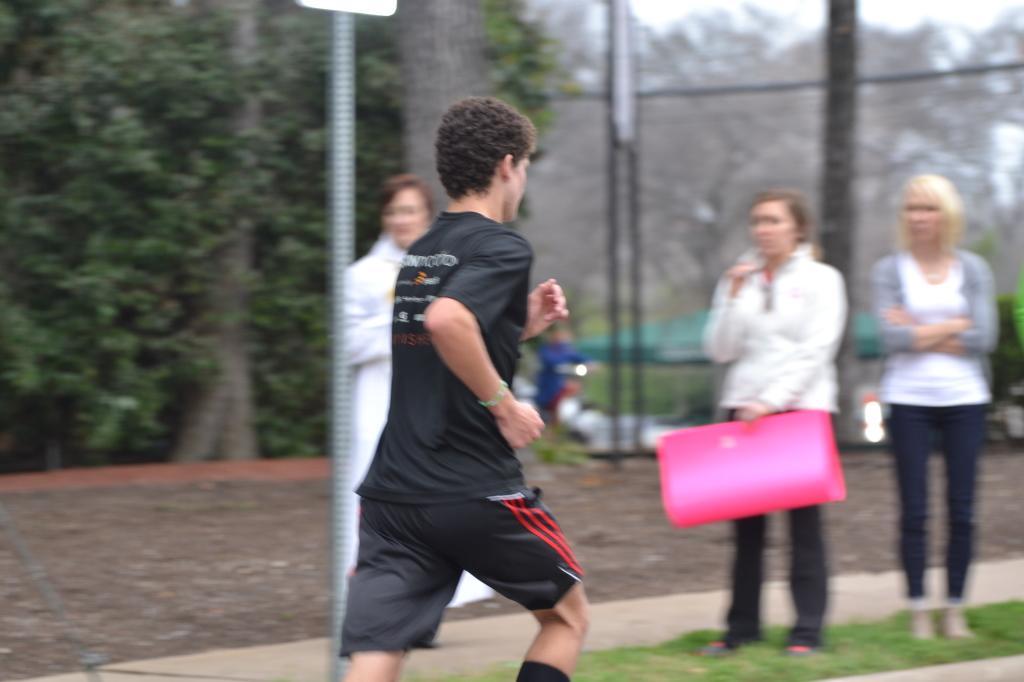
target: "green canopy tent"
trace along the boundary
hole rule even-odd
[[[702,347],[703,331],[708,319],[708,310],[643,324],[640,336],[640,361],[645,364],[701,364],[710,362]],[[858,313],[853,317],[857,355],[864,360],[880,357],[881,347],[877,323],[873,315],[866,313]],[[580,352],[599,362],[610,362],[611,334],[589,336],[581,339],[575,345]],[[626,329],[620,333],[620,361],[628,364],[632,358],[632,330]]]

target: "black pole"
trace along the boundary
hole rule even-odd
[[[617,148],[616,164],[624,164],[625,186],[620,189],[617,182],[616,191],[626,191],[624,211],[617,211],[615,220],[624,220],[629,244],[630,317],[629,364],[631,369],[632,453],[638,455],[643,452],[644,382],[642,344],[642,251],[640,229],[639,121],[640,114],[636,96],[636,73],[633,19],[627,0],[620,0],[618,11],[612,15],[621,23],[613,28],[612,35],[616,36],[613,61],[612,100],[614,113],[621,117],[614,131]]]
[[[835,267],[848,282],[852,282],[856,261],[854,230],[856,206],[853,186],[856,179],[857,79],[857,37],[858,17],[856,0],[830,0],[826,43],[827,75],[823,149],[824,153],[821,192],[821,241],[826,262]],[[853,324],[848,324],[836,360],[839,383],[839,418],[836,423],[836,437],[841,444],[859,440],[858,412],[854,392],[858,369]],[[854,319],[858,301],[857,287],[847,288],[848,302],[848,321]]]
[[[620,430],[621,396],[620,340],[618,246],[619,210],[619,149],[615,113],[614,89],[615,77],[615,2],[608,1],[608,51],[607,74],[608,144],[607,196],[608,200],[608,275],[609,289],[608,312],[611,327],[610,334],[609,362],[611,372],[609,392],[611,417],[611,438],[609,454],[615,466],[621,466]]]
[[[641,335],[643,322],[642,305],[642,242],[640,228],[639,142],[636,138],[640,128],[638,115],[636,128],[637,132],[628,147],[629,181],[629,228],[631,243],[631,271],[632,369],[633,409],[634,417],[633,444],[634,454],[639,455],[644,451],[642,418],[645,413],[642,343]]]

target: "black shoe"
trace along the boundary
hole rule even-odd
[[[702,647],[695,652],[698,655],[707,657],[718,658],[731,655],[735,653],[736,649],[724,641],[714,641]]]

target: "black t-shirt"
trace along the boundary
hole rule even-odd
[[[363,497],[391,502],[422,503],[454,501],[512,493],[524,488],[521,464],[499,430],[494,416],[442,361],[423,325],[426,307],[438,297],[456,299],[476,316],[490,359],[502,379],[511,384],[519,354],[519,341],[526,321],[532,249],[524,237],[477,213],[442,213],[426,235],[413,244],[404,259],[396,286],[392,326],[392,381],[389,417],[369,471],[357,492]]]

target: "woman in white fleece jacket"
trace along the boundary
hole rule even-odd
[[[801,409],[836,411],[836,375],[834,360],[844,329],[847,307],[844,283],[839,271],[816,260],[810,235],[811,221],[805,198],[792,190],[771,190],[757,194],[750,209],[750,228],[754,247],[724,274],[717,288],[704,338],[705,351],[715,362],[729,363],[720,403],[730,418],[751,421],[772,413]],[[789,511],[791,550],[790,584],[798,618],[788,637],[787,654],[804,655],[815,652],[822,645],[822,629],[827,601],[827,568],[820,507],[814,506]],[[705,655],[723,655],[744,644],[761,639],[760,601],[767,516],[762,515],[734,521],[735,549],[732,578],[732,600],[724,639],[703,649]]]
[[[405,251],[426,232],[433,216],[433,198],[429,185],[413,174],[400,174],[387,179],[380,188],[378,200],[382,227],[381,236],[369,253],[346,269],[344,312],[348,338],[345,349],[352,373],[353,439],[347,485],[352,491],[362,481],[375,454],[379,438],[387,419],[390,400],[391,377],[392,323],[395,282]],[[457,607],[494,596],[493,590],[470,574],[464,572],[450,606]],[[357,555],[360,512],[358,496],[354,493],[346,498],[346,517],[349,521],[347,555],[354,560]]]

